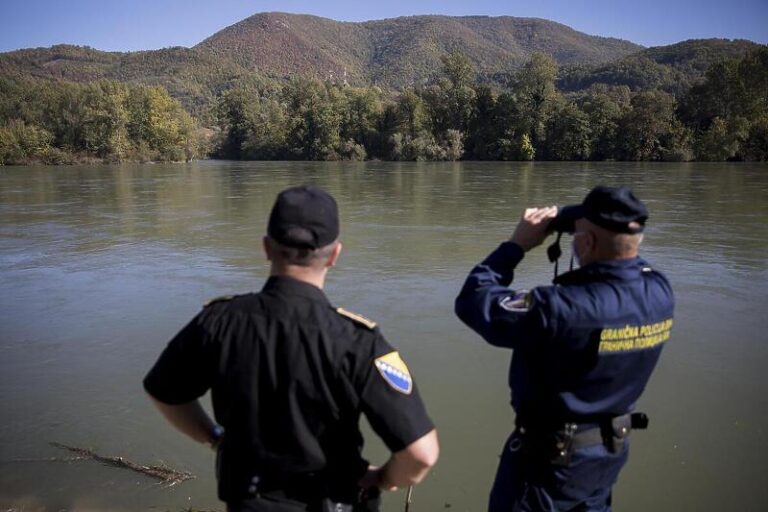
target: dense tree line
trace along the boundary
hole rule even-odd
[[[105,161],[138,160],[188,160],[204,155],[201,146],[202,139],[196,122],[163,87],[129,85],[111,81],[102,81],[86,84],[59,82],[0,79],[0,164],[39,162],[46,163],[69,163],[94,159]]]
[[[498,77],[499,86],[478,83],[471,61],[459,51],[441,57],[442,75],[436,81],[391,94],[376,87],[358,88],[339,83],[298,77],[234,87],[222,93],[206,119],[215,120],[210,140],[203,141],[197,122],[163,88],[102,81],[82,85],[64,82],[0,80],[0,164],[36,161],[59,163],[92,157],[107,160],[183,160],[209,155],[226,159],[383,160],[656,160],[673,161],[706,160],[768,161],[768,48],[762,47],[742,57],[713,64],[699,83],[676,95],[661,89],[595,83],[583,91],[564,92],[556,87],[562,75],[552,57],[537,53],[521,67]]]
[[[634,91],[627,85],[594,84],[583,92],[563,93],[557,89],[558,67],[552,58],[536,53],[527,64],[503,77],[503,88],[475,84],[471,62],[458,51],[442,57],[443,77],[430,85],[405,90],[392,100],[375,88],[349,88],[326,82],[298,79],[271,89],[234,89],[223,96],[217,113],[221,129],[217,157],[238,159],[303,159],[322,160],[375,158],[393,160],[608,160],[768,160],[768,49],[761,48],[741,58],[712,65],[703,82],[678,96],[656,89]]]

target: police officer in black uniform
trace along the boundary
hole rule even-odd
[[[288,188],[279,194],[271,212],[264,248],[271,265],[271,274],[261,292],[213,300],[172,339],[144,380],[145,389],[171,424],[194,439],[217,448],[218,494],[231,511],[327,511],[378,510],[378,489],[391,490],[420,482],[439,456],[436,434],[410,372],[396,350],[384,338],[376,324],[359,315],[332,306],[322,290],[327,270],[335,264],[341,250],[337,204],[327,192],[312,186]],[[382,467],[370,466],[361,456],[363,441],[358,425],[362,413],[393,454]],[[202,409],[197,399],[211,388],[215,422]]]
[[[503,243],[470,273],[456,301],[457,316],[492,345],[513,349],[509,377],[516,427],[505,444],[490,497],[489,511],[610,511],[611,489],[628,457],[630,430],[647,426],[647,417],[633,410],[658,360],[664,342],[669,338],[673,312],[673,294],[667,279],[637,255],[648,213],[644,204],[626,187],[613,188],[600,186],[592,190],[580,205],[526,209],[510,240]],[[529,250],[539,245],[553,231],[573,233],[573,251],[581,266],[556,278],[553,286],[541,286],[529,292],[509,289],[514,270]]]

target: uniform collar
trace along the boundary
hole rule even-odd
[[[638,279],[643,273],[652,270],[647,262],[639,257],[629,259],[599,261],[560,275],[555,278],[553,284],[577,284],[585,282],[614,279],[625,280]]]
[[[266,292],[273,291],[279,294],[284,295],[300,296],[315,301],[331,305],[323,290],[313,285],[300,280],[285,276],[270,276],[264,285],[262,291]]]

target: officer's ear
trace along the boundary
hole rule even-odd
[[[273,259],[273,253],[269,238],[268,236],[264,236],[262,240],[264,252],[266,257],[268,261],[272,261]]]
[[[330,254],[326,263],[326,267],[331,267],[335,266],[340,254],[342,250],[342,243],[339,241],[337,241],[332,249],[331,254]]]
[[[585,232],[584,241],[587,254],[592,253],[596,250],[598,244],[597,235],[593,230],[589,230]]]

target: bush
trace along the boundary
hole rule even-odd
[[[40,162],[46,165],[71,165],[77,162],[73,154],[56,147],[48,147],[40,152],[39,156]]]
[[[355,142],[355,141],[351,139],[342,143],[339,153],[342,160],[363,161],[367,158],[367,154],[364,146]]]
[[[0,164],[24,164],[34,159],[49,149],[52,138],[50,133],[43,129],[33,125],[27,125],[24,121],[16,120],[12,120],[5,126],[0,128]]]
[[[390,156],[391,160],[410,161],[454,161],[460,159],[463,154],[463,135],[460,131],[450,129],[446,133],[445,139],[438,143],[434,137],[427,131],[422,131],[416,138],[397,132],[390,137]]]
[[[768,161],[768,118],[762,118],[752,124],[749,130],[748,136],[743,145],[743,149],[744,159],[748,161]]]
[[[463,138],[462,132],[452,129],[447,130],[447,131],[444,143],[445,151],[445,160],[455,161],[461,159],[464,153]]]

